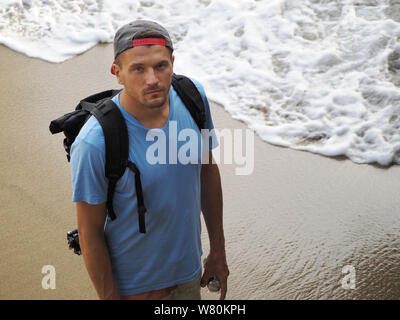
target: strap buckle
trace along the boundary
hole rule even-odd
[[[138,209],[139,216],[140,215],[144,215],[146,213],[147,209],[143,206],[139,206]]]

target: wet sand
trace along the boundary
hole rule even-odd
[[[400,182],[400,167],[381,168],[370,165],[357,165],[348,160],[328,158],[309,153],[273,146],[255,136],[255,172],[248,176],[235,176],[235,165],[220,165],[223,185],[225,235],[230,271],[228,299],[400,299]],[[62,148],[62,135],[52,136],[48,129],[50,121],[73,109],[79,99],[101,90],[118,87],[109,70],[112,54],[112,45],[99,45],[85,53],[61,64],[54,64],[24,56],[0,45],[1,139],[0,173],[1,201],[0,299],[97,299],[82,259],[67,249],[66,232],[76,226],[75,208],[71,200],[70,168]],[[221,106],[211,104],[215,128],[246,128],[243,123],[233,120]],[[42,289],[42,267],[50,264],[56,269],[56,290]],[[352,265],[356,273],[356,288],[348,291],[341,286],[342,268],[346,265]],[[207,235],[203,227],[203,250],[208,253]],[[203,299],[214,299],[218,297],[202,289]]]

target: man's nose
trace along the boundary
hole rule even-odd
[[[153,68],[149,68],[146,74],[146,80],[145,78],[146,84],[146,85],[150,87],[158,84],[158,79]]]

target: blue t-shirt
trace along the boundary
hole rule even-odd
[[[146,234],[139,233],[137,202],[134,174],[131,170],[127,169],[116,185],[114,197],[114,208],[117,218],[113,221],[107,216],[104,229],[110,256],[114,282],[121,295],[128,295],[160,289],[191,280],[201,271],[201,220],[200,186],[201,152],[197,162],[192,160],[186,165],[180,162],[182,155],[191,156],[196,153],[186,146],[197,144],[201,150],[201,134],[189,112],[171,85],[169,93],[170,101],[170,111],[168,120],[163,128],[155,129],[147,129],[119,104],[119,94],[112,99],[118,106],[126,121],[129,138],[129,160],[137,165],[140,171],[145,205],[147,209],[145,216]],[[98,204],[106,202],[108,181],[105,177],[105,144],[102,128],[95,117],[90,117],[81,130],[71,148],[71,164],[73,195],[73,202],[84,201],[91,204]],[[203,98],[206,114],[206,128],[210,130],[214,128],[207,99],[201,85],[194,81]],[[179,133],[188,133],[184,129],[197,130],[196,142],[188,135]],[[161,133],[165,134],[166,148],[155,148],[157,142],[162,141]],[[215,134],[208,145],[210,150],[218,145]],[[150,161],[146,160],[146,154],[151,149],[154,158]],[[154,159],[159,159],[159,163],[154,164]],[[161,160],[166,158],[166,164]]]

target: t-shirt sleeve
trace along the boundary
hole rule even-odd
[[[193,79],[191,79],[196,86],[200,93],[202,97],[205,109],[205,113],[206,117],[205,127],[206,131],[203,134],[209,137],[209,150],[211,150],[215,148],[219,145],[218,139],[215,132],[209,103],[203,87],[199,82]]]
[[[84,201],[90,204],[98,204],[106,202],[107,198],[107,193],[108,181],[105,175],[105,154],[98,148],[82,139],[81,140],[78,136],[71,147],[71,158],[70,162],[71,168],[72,185],[73,193],[72,201],[77,202]]]

